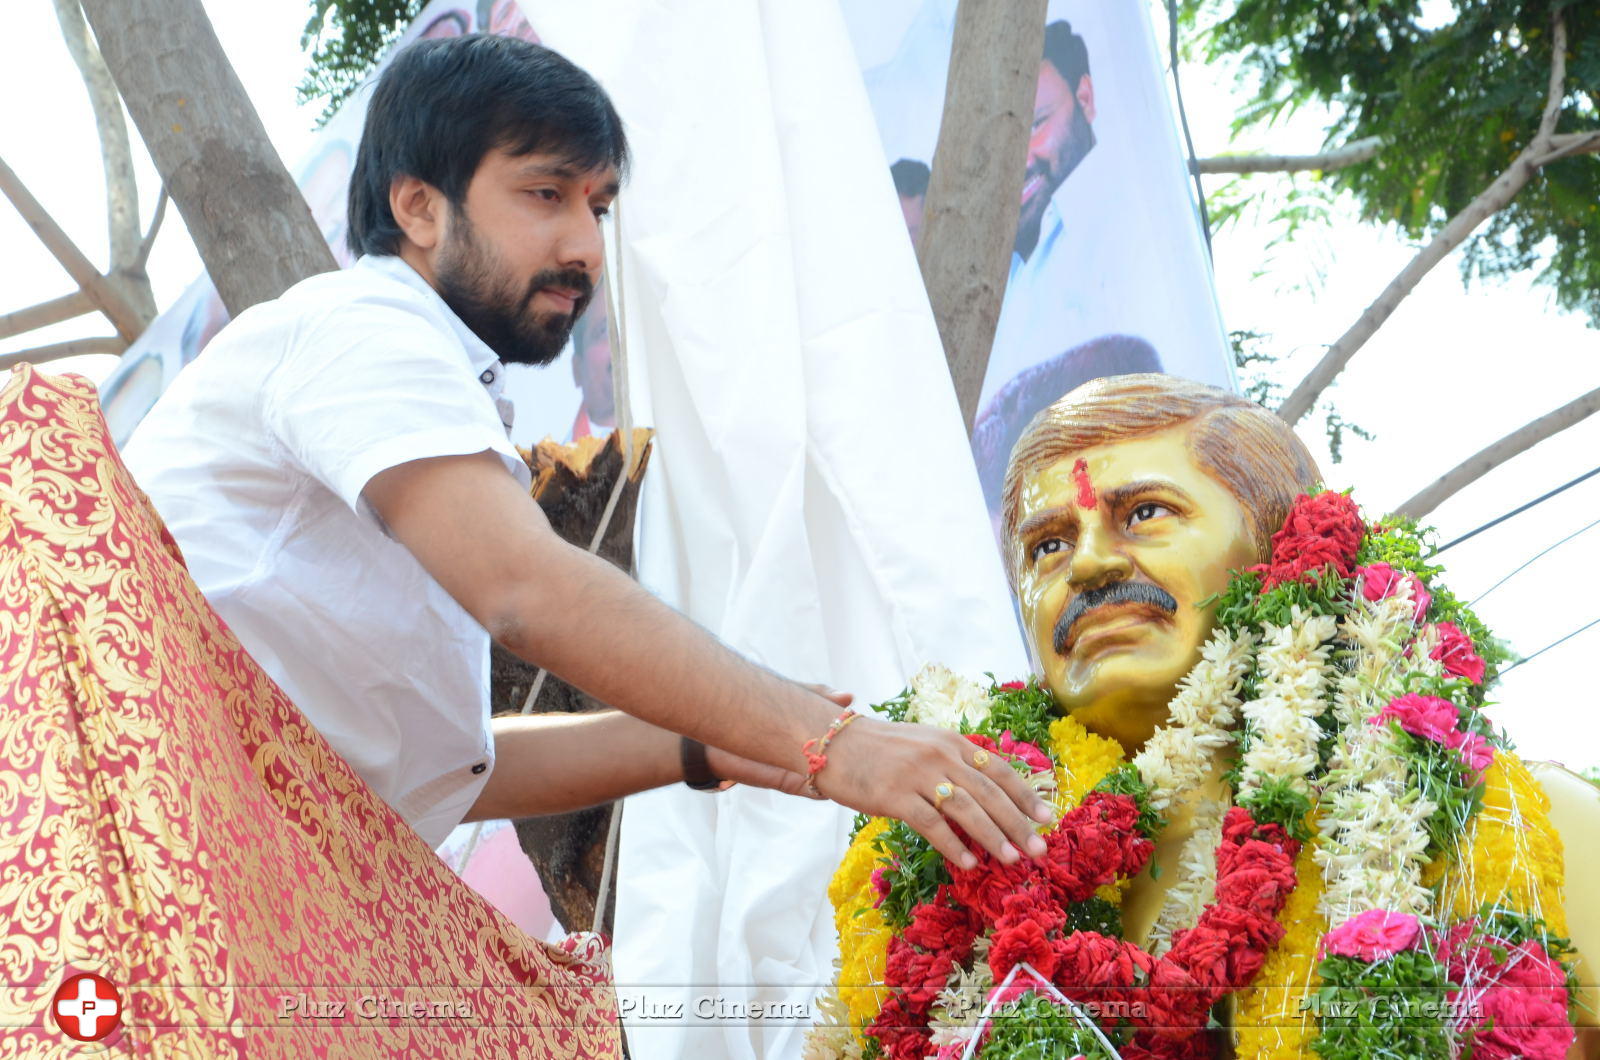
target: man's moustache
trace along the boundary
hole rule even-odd
[[[1091,610],[1105,605],[1133,603],[1156,607],[1171,615],[1177,611],[1177,602],[1172,595],[1159,587],[1145,582],[1117,581],[1096,589],[1089,590],[1074,598],[1065,609],[1054,628],[1052,646],[1058,655],[1066,655],[1072,627]]]
[[[578,292],[572,315],[574,321],[584,311],[592,298],[594,291],[594,285],[588,274],[582,270],[572,269],[544,270],[536,274],[529,282],[523,302],[524,310],[530,304],[534,296],[541,290],[548,288],[559,288]]]

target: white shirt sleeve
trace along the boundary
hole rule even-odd
[[[359,514],[382,524],[361,497],[362,489],[379,472],[416,459],[491,451],[500,455],[513,475],[523,462],[511,444],[492,399],[478,379],[465,348],[421,307],[398,298],[371,298],[348,304],[308,322],[267,380],[262,408],[265,425],[288,455]]]

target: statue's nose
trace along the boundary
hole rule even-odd
[[[1101,525],[1083,528],[1077,542],[1068,572],[1069,583],[1081,592],[1132,576],[1133,565],[1112,533]]]

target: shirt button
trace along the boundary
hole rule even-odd
[[[471,771],[473,775],[480,775],[485,772],[488,764],[479,762],[471,767]]]
[[[486,369],[480,376],[480,382],[486,385],[493,383],[495,378],[494,373],[492,369]]]

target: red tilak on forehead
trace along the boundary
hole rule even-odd
[[[595,186],[591,183],[584,185],[583,195],[586,199],[591,194],[594,187]]]
[[[1080,457],[1075,463],[1073,470],[1073,476],[1077,484],[1077,503],[1082,509],[1091,510],[1097,507],[1097,497],[1092,483],[1089,477],[1086,461]]]

